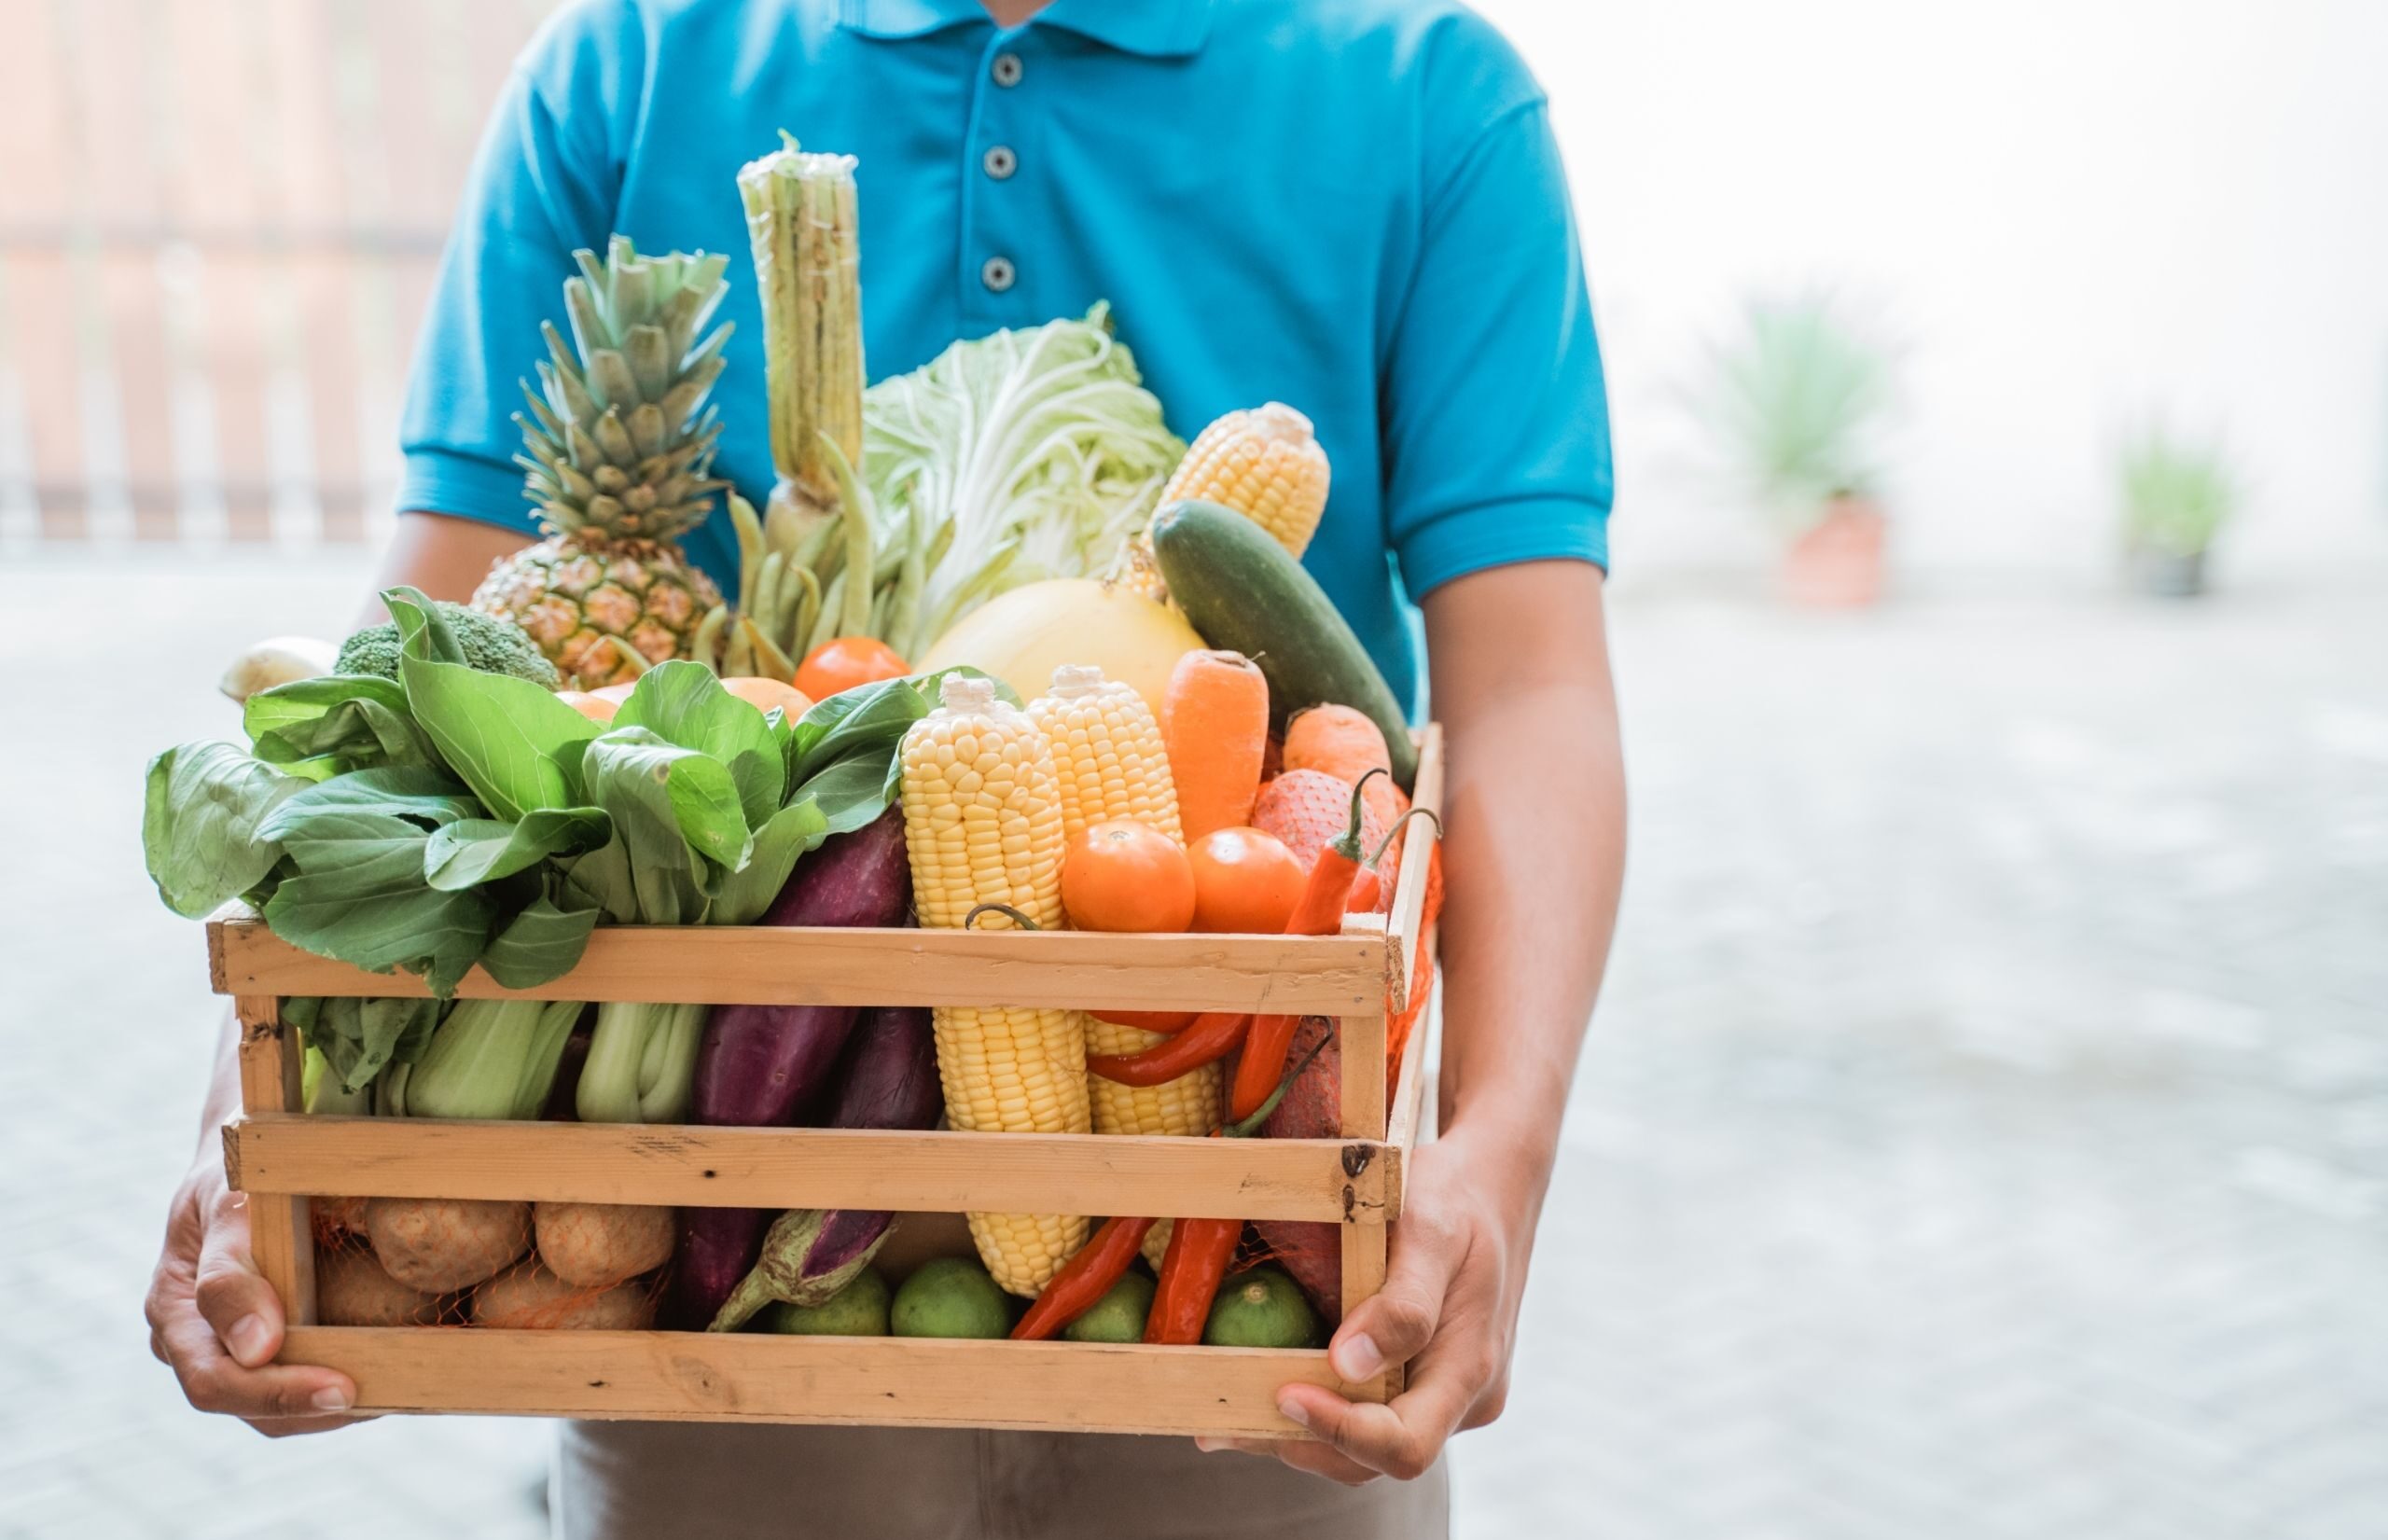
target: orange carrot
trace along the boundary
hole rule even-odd
[[[1258,785],[1267,733],[1268,698],[1266,680],[1256,666],[1242,654],[1229,651],[1192,651],[1179,659],[1165,692],[1162,717],[1163,739],[1178,797],[1184,837],[1189,844],[1214,830],[1248,825]]]
[[[1284,770],[1313,770],[1336,777],[1347,784],[1358,784],[1369,769],[1381,769],[1389,772],[1368,783],[1363,791],[1377,826],[1389,829],[1409,804],[1390,775],[1391,756],[1382,732],[1369,716],[1348,706],[1327,702],[1297,712],[1286,724],[1284,750]],[[1392,872],[1397,868],[1399,845],[1396,841],[1379,874],[1389,891]]]

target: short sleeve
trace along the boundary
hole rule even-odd
[[[1607,565],[1606,523],[1614,493],[1605,384],[1563,170],[1540,99],[1518,104],[1494,120],[1427,195],[1416,263],[1387,353],[1382,401],[1387,539],[1411,597],[1487,566],[1564,557]]]
[[[402,426],[403,470],[397,507],[434,511],[535,532],[537,514],[523,496],[521,470],[512,463],[521,442],[512,417],[522,406],[518,382],[531,378],[545,351],[539,323],[565,324],[561,288],[576,248],[604,249],[621,184],[610,132],[629,49],[604,26],[603,7],[577,7],[541,34],[513,72],[486,129],[433,288],[413,358]]]

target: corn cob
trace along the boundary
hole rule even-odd
[[[1017,909],[1037,925],[1060,926],[1061,800],[1049,749],[1026,715],[998,701],[986,679],[950,674],[942,686],[942,708],[910,728],[903,743],[902,799],[916,906],[923,927],[959,928],[976,905],[997,902]],[[1090,1129],[1083,1022],[1076,1011],[997,1007],[938,1007],[933,1015],[937,1053],[949,1121],[959,1130],[1004,1132],[1085,1132]],[[1087,1220],[1077,1216],[975,1214],[966,1216],[980,1256],[998,1283],[1010,1292],[1034,1297],[1087,1238]],[[989,928],[1008,928],[1011,919],[993,914],[981,922]]]
[[[1176,839],[1182,837],[1176,798],[1158,723],[1139,693],[1124,684],[1104,680],[1099,668],[1065,665],[1054,673],[1050,692],[1027,708],[1051,747],[1060,781],[1066,839],[1073,841],[1088,825],[1117,818],[1132,818]],[[1223,1084],[1222,1066],[1214,1062],[1161,1086],[1137,1088],[1090,1076],[1093,1128],[1098,1133],[1199,1136],[1208,1133],[1219,1117]],[[1162,1035],[1090,1017],[1085,1018],[1087,1052],[1126,1055],[1163,1042]],[[1143,1243],[1156,1268],[1168,1242],[1166,1220]]]
[[[1329,465],[1306,415],[1282,403],[1270,402],[1259,408],[1229,412],[1207,426],[1196,439],[1163,490],[1162,502],[1200,498],[1247,515],[1298,559],[1305,552],[1326,506],[1330,480]]]
[[[1132,819],[1183,842],[1177,799],[1159,728],[1149,705],[1133,687],[1104,678],[1099,667],[1065,664],[1054,671],[1049,693],[1030,703],[1027,715],[1047,739],[1059,778],[1065,846],[1091,825],[1114,819]]]

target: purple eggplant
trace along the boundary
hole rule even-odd
[[[775,1299],[811,1308],[835,1297],[870,1260],[895,1224],[892,1212],[850,1210],[792,1210],[773,1221],[752,1270],[729,1292],[708,1330],[733,1331]],[[831,1128],[924,1129],[934,1127],[942,1110],[929,1010],[917,1007],[875,1007],[863,1013],[840,1067],[842,1072]]]
[[[692,1096],[694,1122],[720,1126],[778,1126],[791,1122],[819,1097],[857,1019],[854,1007],[736,1005],[715,1007],[701,1042]],[[900,811],[893,808],[861,830],[830,839],[801,862],[761,923],[772,926],[877,926],[903,924],[910,906],[910,881]]]
[[[736,1005],[713,1009],[701,1042],[692,1095],[692,1121],[714,1126],[780,1126],[804,1120],[815,1111],[847,1047],[859,1013],[854,1007]],[[905,924],[910,907],[910,879],[900,809],[892,808],[865,828],[829,839],[804,858],[759,923],[771,926],[884,926]],[[767,1209],[684,1207],[665,1320],[691,1330],[710,1322],[739,1282],[756,1263],[771,1213]]]

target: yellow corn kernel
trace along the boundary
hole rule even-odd
[[[1304,554],[1327,502],[1331,467],[1308,418],[1291,407],[1271,401],[1259,408],[1228,412],[1202,430],[1163,490],[1162,503],[1191,498],[1215,503],[1254,519],[1297,558]]]
[[[1065,849],[1090,825],[1115,819],[1133,819],[1178,841],[1182,837],[1177,799],[1159,724],[1140,693],[1124,683],[1106,680],[1097,666],[1064,665],[1055,670],[1049,693],[1031,702],[1026,711],[1050,747],[1059,784]]]
[[[988,680],[953,675],[943,681],[940,709],[909,729],[903,744],[902,798],[916,909],[923,927],[957,929],[979,903],[1000,903],[1017,909],[1039,926],[1059,926],[1062,803],[1046,739],[1023,714],[997,700]],[[996,1007],[938,1007],[932,1016],[948,1118],[956,1129],[991,1132],[1086,1132],[1091,1128],[1082,1020],[1076,1011]],[[1083,1216],[971,1214],[968,1223],[994,1281],[1010,1292],[1033,1297],[1087,1238]],[[978,922],[979,928],[1010,928],[1010,917],[990,912]]]

